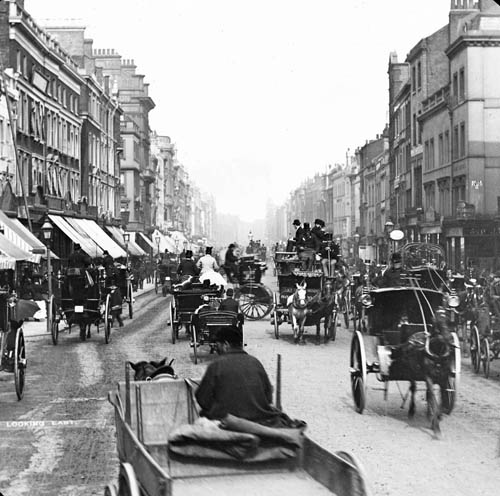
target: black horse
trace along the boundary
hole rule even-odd
[[[305,322],[305,326],[316,326],[316,344],[320,344],[321,322],[323,318],[324,324],[324,342],[327,343],[330,339],[335,340],[336,334],[335,322],[333,318],[336,305],[336,300],[334,288],[334,278],[326,278],[322,291],[320,295],[314,297],[308,304],[308,311]]]
[[[172,366],[174,359],[172,359],[167,365],[166,362],[167,358],[165,358],[160,361],[140,361],[136,363],[128,362],[134,371],[134,381],[156,380],[167,379],[175,379],[177,376]]]
[[[426,384],[427,414],[431,421],[431,428],[436,436],[440,435],[440,420],[443,413],[450,414],[453,408],[455,395],[454,384],[450,379],[454,373],[454,352],[455,346],[452,335],[448,328],[446,311],[442,308],[438,308],[435,313],[432,325],[428,326],[428,333],[418,332],[409,337],[408,341],[402,345],[400,359],[407,364],[410,374],[410,395],[409,417],[413,417],[415,413],[415,403],[416,381],[423,379]],[[437,400],[434,390],[436,384],[440,390],[441,401]]]

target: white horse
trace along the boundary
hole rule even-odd
[[[306,318],[309,311],[307,307],[308,302],[306,289],[307,285],[305,281],[303,284],[296,284],[296,289],[294,293],[288,297],[287,302],[288,312],[294,335],[294,340],[296,344],[300,341],[305,344],[304,333],[304,327]]]

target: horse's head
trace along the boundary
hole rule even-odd
[[[160,375],[169,375],[173,377],[176,377],[174,370],[172,367],[173,359],[166,365],[166,357],[162,361],[140,361],[136,363],[128,362],[134,371],[134,381],[138,381],[151,380],[155,378]]]
[[[446,311],[443,307],[439,307],[435,312],[430,334],[427,336],[425,348],[427,353],[434,358],[444,358],[449,355],[454,345],[453,338],[448,325],[448,316]]]
[[[305,308],[307,305],[307,293],[306,289],[307,285],[305,282],[302,284],[296,284],[296,289],[293,296],[293,306],[296,308]]]

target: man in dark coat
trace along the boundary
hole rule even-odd
[[[219,311],[232,312],[237,314],[240,327],[244,324],[244,315],[240,312],[239,307],[239,303],[233,298],[234,294],[234,290],[232,288],[228,288],[226,292],[226,299],[222,300],[218,309]]]
[[[379,285],[382,287],[397,287],[402,285],[401,274],[402,276],[402,259],[401,254],[396,252],[391,255],[391,261],[390,266],[386,268],[380,279]]]
[[[293,238],[295,250],[298,254],[302,251],[304,247],[303,248],[304,239],[303,241],[304,231],[301,222],[299,219],[295,219],[292,224],[295,230],[295,234]]]
[[[70,255],[68,259],[68,267],[72,268],[76,268],[85,269],[89,267],[91,263],[90,257],[84,252],[79,244],[74,244],[74,251]]]
[[[196,398],[202,409],[201,414],[211,419],[222,419],[229,414],[266,425],[272,425],[274,420],[279,417],[279,411],[272,406],[272,387],[267,374],[263,366],[256,358],[249,355],[242,349],[242,339],[241,332],[235,327],[221,329],[217,335],[218,349],[221,356],[209,365],[196,392]]]
[[[177,269],[177,274],[180,276],[181,280],[185,280],[190,276],[195,276],[199,274],[199,270],[195,263],[193,259],[193,253],[191,250],[187,250],[184,258],[180,262]]]

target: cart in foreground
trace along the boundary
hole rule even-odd
[[[192,381],[175,379],[166,381],[132,382],[119,383],[117,391],[111,392],[108,399],[114,405],[117,440],[117,449],[120,462],[118,485],[110,484],[105,489],[105,496],[153,496],[236,495],[240,496],[281,494],[294,495],[327,495],[348,496],[368,494],[367,485],[359,465],[352,456],[344,452],[330,453],[305,436],[296,457],[285,460],[272,460],[265,462],[249,462],[180,456],[169,449],[169,434],[179,426],[193,423],[197,417],[196,403],[193,397]]]

